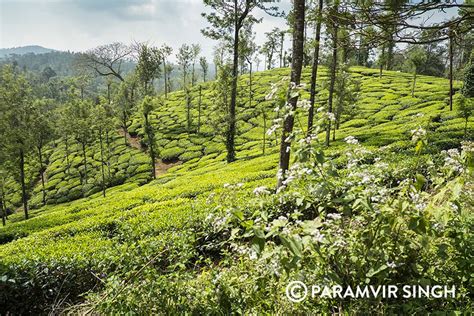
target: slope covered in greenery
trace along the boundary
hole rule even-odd
[[[284,297],[287,281],[303,278],[309,282],[368,282],[385,285],[395,280],[408,284],[419,281],[456,283],[461,297],[456,300],[435,301],[431,300],[398,301],[379,307],[380,311],[405,312],[468,310],[472,303],[472,285],[467,274],[472,266],[472,214],[472,177],[464,173],[469,167],[452,170],[443,165],[448,154],[439,150],[459,147],[464,135],[464,121],[447,108],[448,80],[422,76],[418,80],[415,96],[411,97],[411,75],[387,71],[380,79],[376,70],[355,67],[350,73],[360,81],[361,91],[354,114],[343,117],[335,142],[321,154],[317,143],[311,144],[317,155],[299,142],[294,145],[299,165],[305,165],[305,157],[317,157],[321,173],[303,173],[287,191],[268,196],[276,182],[278,137],[274,134],[266,136],[266,153],[262,154],[264,134],[276,114],[271,100],[264,100],[272,85],[288,74],[287,68],[254,74],[254,105],[248,106],[247,74],[240,78],[240,104],[238,111],[237,162],[226,164],[222,135],[213,131],[215,113],[214,82],[202,86],[202,112],[200,133],[196,133],[198,113],[197,105],[198,87],[192,89],[192,128],[188,131],[185,96],[183,92],[172,93],[166,101],[157,98],[153,119],[161,159],[185,161],[143,187],[132,181],[109,189],[105,199],[97,192],[86,199],[36,210],[27,221],[17,221],[0,229],[0,305],[6,312],[37,313],[66,308],[71,303],[87,302],[70,308],[77,312],[95,310],[106,313],[134,312],[140,314],[153,312],[236,313],[289,313],[314,310],[333,312],[331,299],[293,304]],[[61,179],[50,192],[55,198],[62,189],[65,173],[60,145],[51,155],[50,180]],[[136,167],[146,169],[144,154],[124,146],[128,152],[117,156],[117,173],[129,170],[133,156],[143,162]],[[420,127],[427,131],[423,149],[415,154],[411,131]],[[129,132],[144,137],[138,112],[131,123]],[[348,147],[343,139],[353,135],[363,144]],[[306,127],[304,112],[297,116],[297,127]],[[355,310],[366,308],[357,302],[345,302]],[[318,101],[324,104],[327,92],[322,88]],[[347,238],[337,249],[335,237]],[[327,247],[312,248],[324,239]],[[467,131],[472,134],[474,124],[471,119]],[[325,72],[323,68],[320,81],[324,87]],[[333,260],[340,260],[342,267],[332,265]],[[310,73],[306,70],[303,78],[308,81]],[[264,125],[262,108],[268,117]],[[363,199],[369,192],[375,199]],[[369,301],[372,308],[381,302]],[[323,231],[326,239],[314,233]],[[461,161],[460,154],[449,153]],[[464,152],[473,153],[466,144]]]

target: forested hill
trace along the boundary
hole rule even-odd
[[[0,48],[0,58],[4,58],[9,56],[10,55],[15,55],[36,54],[42,54],[54,51],[56,50],[52,49],[51,49],[36,45],[31,45],[27,46],[8,48]]]

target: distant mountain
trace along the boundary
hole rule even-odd
[[[23,55],[31,53],[36,54],[42,54],[55,51],[54,49],[51,49],[36,45],[29,45],[31,46],[26,46],[10,48],[0,48],[0,58],[8,57],[10,55],[14,54],[19,55]]]

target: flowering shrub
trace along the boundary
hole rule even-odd
[[[337,168],[325,154],[316,136],[301,138],[296,144],[296,162],[292,165],[281,189],[273,195],[268,187],[258,187],[254,189],[255,198],[245,205],[223,204],[226,216],[215,218],[214,225],[231,238],[220,244],[243,263],[244,271],[234,266],[221,270],[213,281],[221,291],[229,291],[233,287],[253,286],[254,293],[226,293],[228,301],[238,300],[253,312],[267,311],[264,299],[272,294],[272,308],[275,299],[279,300],[280,310],[269,309],[271,312],[292,311],[356,312],[383,311],[398,313],[461,310],[472,304],[472,284],[468,282],[471,269],[472,243],[467,242],[473,233],[465,233],[474,222],[469,210],[474,205],[466,200],[461,188],[472,185],[472,165],[473,143],[464,143],[461,152],[455,149],[441,153],[442,160],[420,157],[422,145],[426,145],[426,133],[422,128],[412,132],[418,157],[409,170],[400,175],[389,165],[391,153],[386,150],[369,151],[359,144],[358,140],[351,136],[345,138],[348,148],[345,153],[347,157],[345,168]],[[291,305],[282,294],[287,283],[293,279],[321,286],[345,285],[354,286],[367,284],[374,285],[437,284],[456,285],[457,299],[434,300],[426,298],[410,299],[396,299],[386,302],[375,299],[353,299],[323,298]],[[240,284],[232,277],[242,272],[248,277]],[[439,204],[435,202],[441,194],[444,200]],[[250,275],[258,279],[252,281]]]

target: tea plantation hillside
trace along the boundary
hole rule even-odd
[[[397,300],[391,303],[370,301],[369,305],[381,312],[408,313],[446,311],[468,311],[472,306],[473,289],[469,273],[472,269],[473,184],[470,164],[462,165],[461,161],[472,163],[472,143],[463,142],[463,151],[440,152],[461,146],[461,142],[472,140],[474,120],[469,121],[465,135],[465,121],[447,106],[448,80],[420,75],[413,98],[411,94],[412,74],[386,71],[380,79],[377,70],[353,67],[350,74],[361,83],[355,110],[343,116],[334,142],[322,153],[322,147],[313,139],[315,153],[302,142],[294,142],[294,156],[303,168],[287,192],[275,192],[278,157],[278,132],[264,136],[276,116],[273,101],[265,99],[272,86],[288,74],[288,69],[277,69],[253,74],[253,104],[248,103],[248,74],[240,77],[240,103],[238,110],[237,162],[225,163],[225,147],[222,134],[216,133],[216,91],[214,82],[203,83],[199,132],[199,85],[191,89],[190,127],[184,91],[172,92],[166,100],[156,97],[152,120],[156,133],[160,160],[173,162],[183,161],[149,183],[151,172],[146,152],[124,145],[121,135],[110,136],[115,148],[110,154],[113,185],[102,198],[97,146],[87,151],[94,173],[86,190],[76,177],[68,175],[64,143],[50,149],[48,166],[46,170],[48,203],[72,202],[42,207],[31,212],[29,220],[20,220],[20,214],[10,215],[7,226],[0,228],[0,313],[27,314],[67,313],[198,314],[288,314],[318,310],[329,313],[334,311],[332,300],[311,301],[295,304],[285,298],[285,287],[288,281],[304,278],[309,282],[366,282],[370,284],[390,284],[396,280],[409,284],[422,280],[436,284],[457,284],[460,297],[455,300]],[[130,122],[129,134],[144,139],[139,111]],[[425,129],[422,148],[415,149],[412,130]],[[297,113],[296,127],[306,129],[305,112]],[[317,157],[319,169],[306,168],[307,157]],[[367,307],[351,300],[346,306],[361,312]],[[320,89],[317,103],[326,104],[327,90]],[[80,160],[79,150],[68,158],[72,165]],[[324,87],[326,73],[324,67],[320,73],[320,83]],[[41,191],[37,185],[33,201],[40,201]],[[303,80],[309,81],[309,69],[305,69]],[[446,162],[458,167],[449,170]],[[318,242],[329,248],[316,248]],[[332,239],[345,236],[344,242]]]
[[[413,98],[411,94],[412,75],[398,72],[387,72],[380,78],[377,70],[362,68],[351,68],[351,78],[361,86],[354,109],[342,116],[340,126],[336,133],[336,140],[340,140],[349,135],[355,136],[367,145],[380,146],[390,145],[403,150],[410,145],[410,130],[422,126],[430,130],[431,144],[441,149],[447,149],[458,146],[464,134],[464,118],[458,118],[455,111],[448,111],[448,85],[445,79],[433,77],[419,77]],[[210,82],[190,89],[190,126],[188,130],[186,95],[181,91],[171,93],[166,101],[155,99],[155,110],[151,117],[156,133],[159,157],[166,162],[187,161],[205,156],[222,158],[225,150],[223,133],[217,132],[215,126],[219,125],[217,103],[218,98],[214,83]],[[47,204],[64,203],[99,192],[102,188],[100,146],[98,141],[87,147],[87,157],[88,183],[81,183],[84,176],[83,155],[79,144],[69,139],[69,146],[64,139],[50,146],[45,155],[49,164],[44,172]],[[275,146],[280,139],[276,132],[271,135],[263,135],[279,114],[274,111],[274,101],[264,99],[273,84],[280,82],[288,73],[289,69],[275,69],[253,74],[252,83],[252,103],[249,102],[249,75],[241,76],[238,115],[237,151],[244,150]],[[127,182],[146,183],[151,179],[151,167],[146,154],[124,145],[123,139],[116,133],[112,131],[103,146],[106,164],[105,170],[107,187]],[[38,162],[34,159],[26,173],[32,188],[30,205],[34,208],[41,207],[43,196],[41,182],[35,171],[39,169]],[[13,207],[19,207],[21,200],[19,185],[12,179],[6,183],[5,199]],[[327,104],[326,71],[323,67],[319,75],[320,88],[317,101],[319,105]],[[130,134],[144,138],[140,111],[138,109],[128,129]],[[306,114],[299,111],[297,125],[306,128]],[[309,82],[310,72],[307,68],[303,74],[303,81]],[[459,90],[461,83],[457,82],[454,88]],[[467,127],[472,130],[472,120]],[[302,97],[309,98],[307,91]]]
[[[43,173],[45,184],[45,201],[47,205],[62,203],[89,196],[97,192],[101,191],[103,182],[101,171],[101,149],[98,141],[88,145],[86,149],[87,181],[85,177],[84,156],[81,146],[74,141],[69,140],[67,145],[64,139],[49,145],[44,154],[46,164]],[[151,169],[147,155],[140,151],[125,145],[123,139],[114,131],[109,133],[109,136],[102,146],[102,150],[104,154],[104,171],[106,179],[106,186],[110,187],[127,182],[135,182],[141,184],[148,182],[151,178]],[[27,172],[28,186],[33,188],[30,194],[31,198],[29,204],[31,208],[38,208],[42,206],[43,200],[43,188],[40,176],[35,173],[41,169],[37,157],[30,157]],[[21,190],[19,184],[11,177],[5,183],[5,190],[4,194],[7,208],[12,209],[21,206]]]
[[[422,76],[417,82],[414,97],[411,96],[412,74],[386,71],[380,79],[378,70],[363,68],[351,68],[351,77],[360,83],[360,92],[353,113],[344,115],[339,129],[336,133],[336,139],[340,140],[351,134],[369,145],[380,146],[392,144],[401,149],[409,145],[410,130],[419,126],[429,128],[434,144],[444,149],[456,146],[464,135],[464,119],[458,118],[455,111],[449,112],[448,99],[449,85],[446,79]],[[216,132],[216,104],[219,100],[212,83],[202,84],[202,113],[199,121],[199,94],[200,86],[196,86],[190,90],[190,103],[191,133],[188,133],[186,95],[182,91],[171,94],[166,101],[156,102],[156,109],[152,118],[157,131],[157,140],[161,157],[166,160],[180,160],[185,161],[211,154],[215,156],[224,152],[225,148],[222,135]],[[238,135],[237,139],[238,149],[263,149],[264,122],[263,113],[265,113],[267,130],[272,124],[272,120],[279,116],[273,111],[275,107],[272,101],[265,100],[265,96],[270,92],[272,84],[278,83],[288,75],[289,69],[274,69],[253,74],[252,83],[253,102],[249,104],[249,75],[240,76],[240,101],[237,116]],[[317,101],[320,106],[327,103],[327,71],[323,67],[319,72],[318,82],[322,88],[319,91]],[[140,126],[141,118],[137,115],[133,120],[129,130],[131,134],[138,134],[143,137],[143,132]],[[306,113],[300,112],[297,119],[297,126],[306,129]],[[280,139],[274,134],[266,137],[266,146],[274,145]],[[306,83],[309,90],[310,68],[303,71],[302,81]],[[461,87],[461,82],[455,82],[455,91]],[[195,133],[200,120],[200,133]],[[309,93],[305,92],[303,98],[309,99]],[[472,120],[468,127],[472,130]]]

